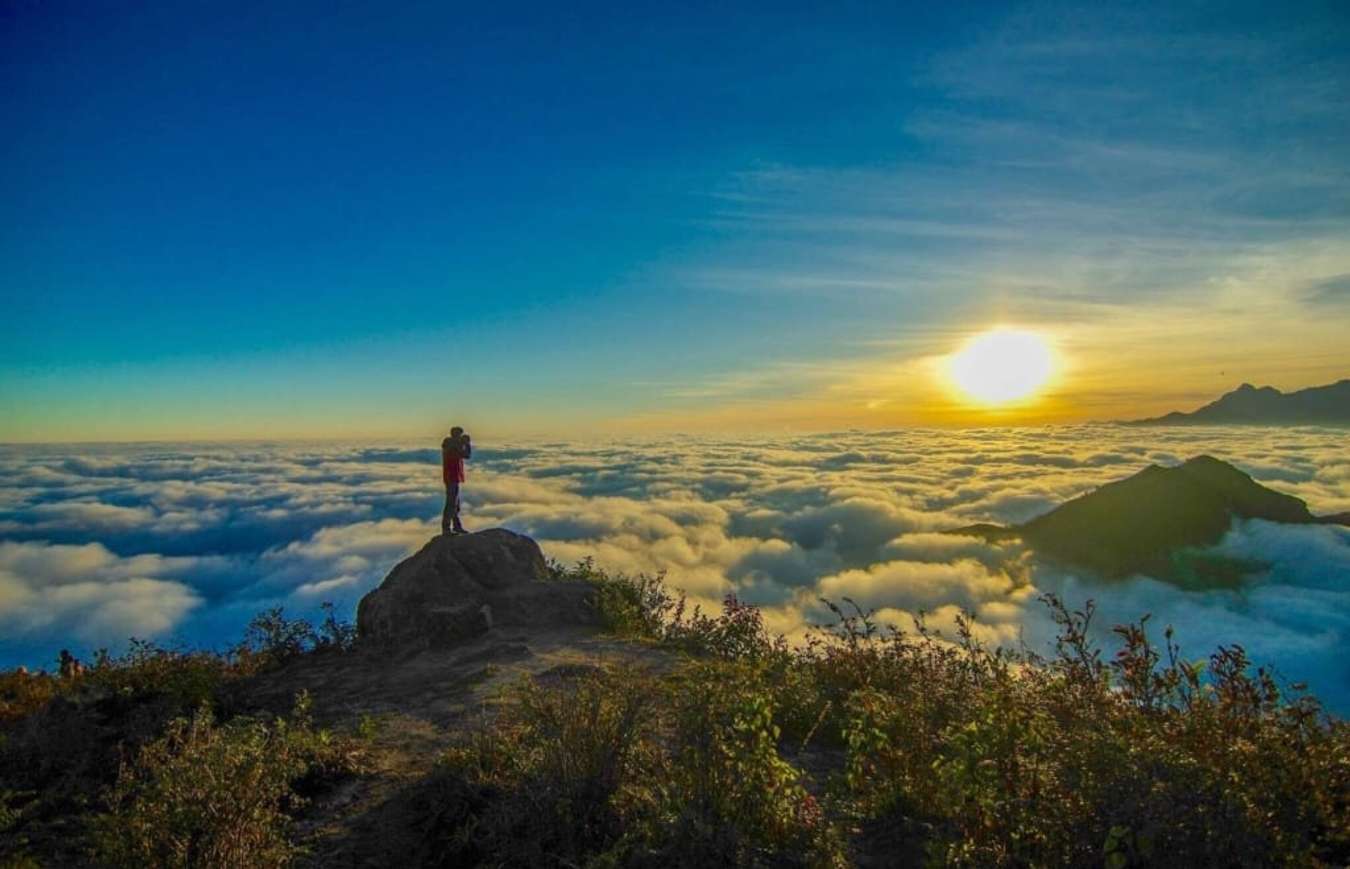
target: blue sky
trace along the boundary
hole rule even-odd
[[[0,30],[0,303],[0,441],[433,433],[452,415],[487,430],[797,427],[986,421],[937,388],[932,365],[963,338],[999,322],[1026,325],[1052,337],[1070,364],[1058,387],[1026,419],[1098,418],[1196,401],[1248,379],[1298,388],[1350,374],[1345,276],[1350,273],[1350,61],[1344,51],[1350,18],[1343,4],[994,5],[806,4],[734,12],[723,4],[497,7],[448,4],[87,4],[9,3]]]

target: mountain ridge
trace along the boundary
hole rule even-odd
[[[1199,455],[1175,467],[1151,465],[1129,477],[1109,483],[1066,502],[1046,514],[1019,525],[1005,526],[982,523],[950,531],[993,541],[1019,537],[1050,558],[1084,568],[1111,579],[1144,572],[1183,585],[1229,585],[1263,564],[1241,562],[1201,551],[1220,542],[1235,518],[1264,520],[1289,524],[1350,524],[1347,514],[1320,517],[1311,513],[1303,500],[1262,486],[1243,471],[1213,456]]]
[[[1271,386],[1256,387],[1246,382],[1215,400],[1191,412],[1174,411],[1159,417],[1125,421],[1123,425],[1196,425],[1219,424],[1258,425],[1323,425],[1350,426],[1350,379],[1343,379],[1333,383],[1285,393]]]

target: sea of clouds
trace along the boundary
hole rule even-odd
[[[976,521],[1019,522],[1152,463],[1173,464],[1205,452],[1230,461],[1268,486],[1304,498],[1315,513],[1350,512],[1350,438],[1328,429],[1063,427],[952,431],[914,430],[724,439],[477,444],[465,491],[465,520],[471,529],[503,525],[535,537],[549,556],[568,562],[592,556],[603,568],[665,574],[671,584],[711,607],[729,591],[764,608],[770,627],[794,637],[826,617],[818,598],[852,598],[887,622],[909,628],[912,614],[925,611],[930,624],[949,631],[962,608],[976,613],[981,638],[1045,650],[1054,632],[1039,594],[1053,590],[1075,606],[1097,601],[1099,637],[1110,640],[1109,626],[1151,613],[1153,625],[1173,624],[1187,656],[1202,657],[1219,644],[1237,643],[1289,680],[1306,681],[1334,710],[1350,712],[1350,528],[1237,522],[1219,547],[1272,565],[1236,590],[1189,592],[1145,576],[1109,583],[1041,563],[1017,544],[995,545],[937,532]],[[191,444],[0,446],[0,666],[51,667],[56,650],[122,649],[130,636],[219,648],[235,640],[252,614],[275,605],[306,615],[328,600],[346,614],[392,567],[438,532],[442,497],[436,444],[196,443]]]

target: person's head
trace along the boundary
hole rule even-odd
[[[458,426],[454,426],[450,431],[451,436],[457,438],[461,437],[463,434],[463,428]]]

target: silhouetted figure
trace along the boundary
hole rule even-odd
[[[452,428],[449,436],[442,441],[442,451],[443,480],[446,488],[446,498],[442,521],[442,533],[466,533],[460,521],[460,486],[465,480],[464,462],[471,457],[471,447],[470,436],[457,426]]]
[[[63,678],[73,678],[82,674],[86,671],[84,665],[67,650],[61,649],[59,655],[59,675]]]

